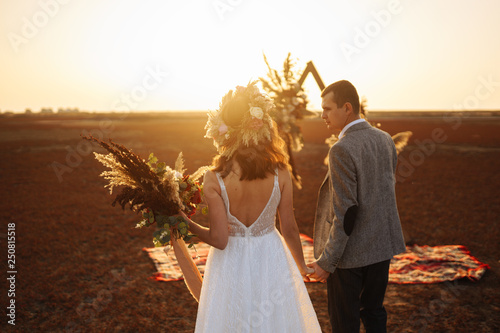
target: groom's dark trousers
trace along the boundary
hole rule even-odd
[[[337,333],[358,333],[360,329],[360,317],[363,322],[365,329],[367,333],[382,332],[386,332],[387,314],[383,305],[384,297],[388,281],[390,259],[381,262],[359,268],[343,269],[336,268],[327,280],[328,298],[328,308],[330,319],[332,326],[332,332]]]

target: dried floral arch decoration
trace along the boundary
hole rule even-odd
[[[307,105],[308,101],[307,96],[302,86],[308,74],[312,74],[321,91],[325,88],[324,84],[312,61],[309,61],[303,71],[295,70],[296,62],[292,58],[289,52],[287,57],[283,64],[283,70],[281,73],[271,67],[265,55],[264,60],[268,68],[267,78],[260,78],[262,86],[273,100],[276,107],[271,114],[277,125],[279,134],[285,140],[294,183],[300,190],[301,186],[301,178],[298,173],[294,162],[293,153],[301,150],[304,143],[301,128],[297,125],[296,121],[311,116],[317,116],[316,113],[307,110]]]

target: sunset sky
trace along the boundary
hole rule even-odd
[[[43,107],[60,108],[75,107],[86,111],[199,110],[214,109],[225,92],[229,89],[265,75],[266,69],[262,54],[266,54],[272,66],[280,70],[289,51],[302,69],[312,59],[326,85],[342,78],[350,80],[367,99],[369,110],[451,110],[500,109],[500,0],[419,0],[302,1],[294,0],[206,0],[202,1],[136,0],[24,0],[0,2],[0,110],[22,112],[28,107],[37,112]],[[320,92],[311,76],[306,81],[312,109],[320,109]]]

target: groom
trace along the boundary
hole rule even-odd
[[[314,255],[317,260],[307,266],[314,268],[315,272],[311,277],[327,284],[329,314],[333,332],[359,332],[361,319],[367,332],[386,332],[387,314],[383,305],[388,279],[390,261],[393,256],[406,250],[396,204],[395,187],[395,173],[397,161],[397,154],[391,135],[373,127],[359,116],[359,97],[355,88],[350,82],[344,80],[333,83],[322,91],[322,117],[330,131],[339,133],[338,140],[330,149],[328,159],[328,172],[320,188],[317,206],[314,229]]]

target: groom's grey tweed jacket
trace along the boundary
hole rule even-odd
[[[395,174],[397,162],[397,153],[392,139],[389,134],[373,127],[365,121],[349,127],[342,138],[332,146],[329,152],[328,172],[320,188],[319,193],[314,228],[314,254],[321,268],[332,273],[336,268],[353,268],[365,266],[389,259],[406,250],[396,204],[395,187]]]

